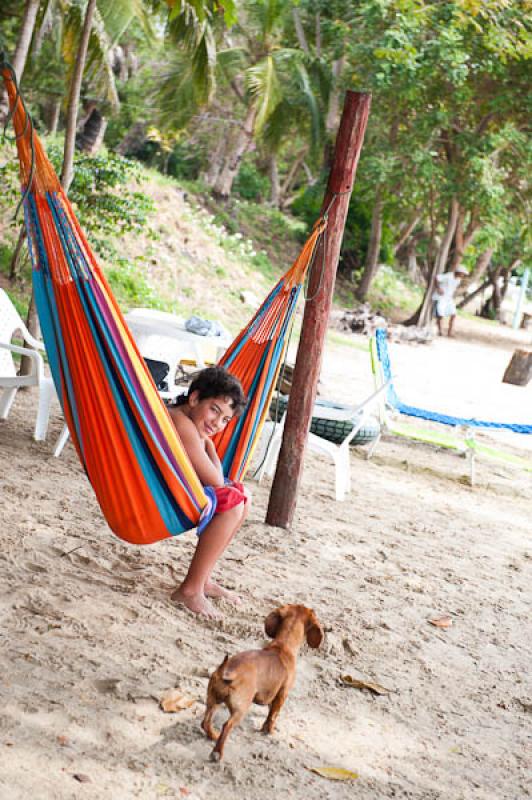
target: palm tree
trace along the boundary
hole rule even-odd
[[[205,19],[185,34],[179,29],[170,29],[170,33],[181,47],[172,57],[160,86],[158,101],[161,111],[161,123],[164,127],[183,128],[201,108],[211,106],[215,87],[219,83],[233,103],[222,103],[221,113],[228,125],[212,158],[206,175],[215,195],[229,197],[243,157],[257,141],[261,141],[269,153],[275,152],[296,117],[301,127],[302,109],[312,121],[312,136],[317,139],[320,126],[316,102],[308,69],[311,60],[299,46],[289,47],[284,45],[287,24],[292,24],[289,5],[278,0],[247,0],[242,7],[239,20],[230,32],[218,28]]]

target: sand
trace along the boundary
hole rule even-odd
[[[220,565],[219,577],[242,594],[245,602],[237,609],[222,602],[223,621],[200,620],[168,600],[171,589],[182,577],[196,541],[193,534],[142,549],[123,544],[109,532],[70,444],[58,460],[50,454],[62,426],[58,409],[54,415],[47,443],[32,442],[33,396],[19,395],[8,421],[0,423],[1,548],[0,553],[0,799],[5,800],[176,798],[231,800],[235,798],[306,798],[516,800],[530,796],[530,764],[526,752],[532,706],[530,625],[532,475],[495,462],[481,462],[475,488],[466,485],[467,463],[456,454],[397,439],[382,441],[370,462],[359,449],[352,454],[353,490],[345,503],[335,503],[332,466],[313,454],[308,454],[294,527],[290,532],[263,524],[270,486],[248,482],[255,498],[250,520]],[[272,738],[258,733],[266,711],[256,706],[229,739],[224,763],[209,762],[211,746],[200,730],[208,674],[226,654],[262,644],[264,616],[286,601],[313,606],[327,633],[321,650],[301,650],[297,679]],[[531,422],[532,389],[500,385],[500,375],[515,345],[526,343],[526,334],[506,332],[504,342],[493,341],[500,329],[460,321],[460,338],[427,346],[395,345],[392,354],[405,401],[458,413]],[[324,393],[342,399],[361,399],[372,389],[367,357],[358,338],[354,346],[329,346],[323,373]],[[194,702],[188,709],[169,715],[158,707],[164,691],[174,686]],[[352,783],[331,782],[309,771],[320,766],[340,766],[359,774]],[[377,682],[392,691],[381,697],[340,684],[344,674]],[[532,457],[532,444],[521,437],[503,437],[516,451]],[[428,619],[450,616],[451,628],[433,628]]]

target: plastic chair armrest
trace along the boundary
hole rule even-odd
[[[378,396],[386,390],[392,380],[391,376],[387,381],[380,386],[377,390],[355,409],[355,413],[360,413],[360,417],[357,423],[343,441],[340,446],[348,446],[359,431],[368,416],[371,406]]]
[[[27,331],[23,338],[25,342],[33,348],[40,351],[45,352],[45,346],[43,342],[35,338]]]
[[[29,357],[34,362],[36,374],[41,378],[44,373],[44,363],[41,355],[33,349],[23,347],[16,345],[0,342],[0,348],[6,349],[14,353]]]

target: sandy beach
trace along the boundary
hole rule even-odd
[[[247,482],[255,498],[250,520],[221,563],[217,576],[245,600],[237,609],[221,601],[222,621],[200,619],[169,601],[170,592],[183,575],[195,544],[194,533],[142,549],[124,544],[110,534],[71,445],[56,460],[51,453],[63,422],[56,407],[46,443],[33,442],[34,398],[27,393],[18,397],[8,421],[0,423],[1,548],[0,553],[0,800],[154,799],[224,800],[255,798],[461,800],[521,800],[532,794],[530,748],[531,680],[530,598],[532,553],[532,474],[495,462],[479,462],[477,486],[467,485],[467,463],[459,455],[400,439],[383,439],[370,462],[360,448],[351,455],[353,489],[345,503],[334,502],[334,470],[326,460],[308,453],[294,527],[288,531],[264,525],[270,483]],[[459,338],[422,345],[395,344],[390,347],[399,392],[405,401],[447,412],[497,420],[532,422],[532,388],[501,384],[501,376],[515,346],[529,344],[530,334],[502,330],[459,319]],[[266,711],[255,706],[229,740],[222,764],[207,760],[212,747],[200,729],[208,676],[225,655],[263,644],[266,613],[287,601],[313,606],[327,633],[321,650],[301,650],[297,679],[272,738],[258,733]],[[371,392],[372,381],[364,338],[353,338],[352,345],[336,343],[328,347],[322,375],[324,396],[355,402]],[[192,705],[176,714],[163,713],[158,703],[166,689],[177,687]],[[507,434],[485,439],[532,459],[532,440]],[[343,767],[358,774],[351,782],[330,781],[310,771],[323,766]],[[380,696],[342,684],[345,675],[378,683],[391,691]],[[428,619],[450,616],[452,627],[433,627]]]

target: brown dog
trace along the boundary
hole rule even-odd
[[[244,718],[252,703],[269,706],[269,713],[261,730],[265,733],[272,733],[278,715],[295,680],[297,653],[305,637],[310,647],[319,648],[323,638],[323,630],[313,610],[301,605],[286,605],[270,613],[265,620],[265,633],[274,640],[263,649],[247,651],[225,659],[210,677],[207,693],[206,713],[201,726],[210,740],[218,742],[210,755],[213,760],[220,760],[223,756],[225,742],[231,730]],[[225,703],[231,715],[224,725],[220,735],[212,726],[212,719],[217,707]]]

